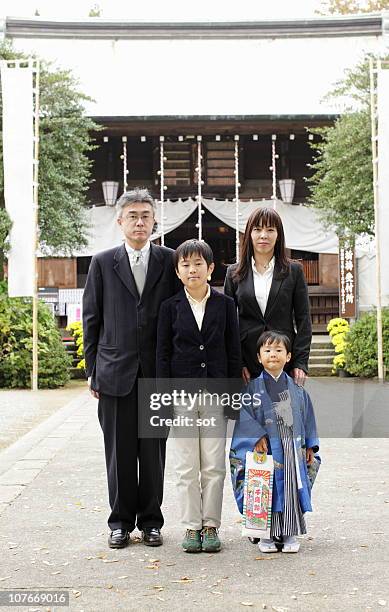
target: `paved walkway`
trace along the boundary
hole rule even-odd
[[[128,549],[114,551],[107,548],[107,494],[102,439],[96,415],[97,402],[83,392],[0,454],[0,498],[1,530],[0,589],[60,589],[70,591],[70,610],[92,612],[119,610],[163,611],[208,609],[234,611],[246,608],[284,611],[389,610],[389,447],[387,439],[372,439],[323,438],[322,445],[323,466],[316,482],[313,499],[315,511],[308,519],[308,535],[303,538],[299,555],[276,554],[265,556],[240,535],[239,520],[227,476],[221,535],[225,547],[220,554],[187,555],[179,549],[183,531],[177,523],[177,500],[171,455],[168,450],[164,513],[166,518],[164,547],[149,549],[134,538]],[[338,381],[328,381],[325,399],[332,398],[330,408],[339,392]],[[316,390],[322,393],[325,382],[310,380],[312,394]],[[15,609],[46,610],[51,608],[32,606]]]
[[[29,390],[18,389],[14,390],[0,389],[0,450],[7,447],[48,417],[73,398],[80,394],[81,390],[85,389],[86,383],[81,380],[71,380],[64,388],[58,389],[49,389],[39,390],[33,393]]]

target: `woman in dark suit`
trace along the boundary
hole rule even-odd
[[[288,259],[286,255],[284,232],[281,218],[275,210],[267,207],[262,207],[252,212],[248,220],[245,231],[240,262],[228,267],[224,288],[225,294],[233,298],[238,309],[239,317],[243,369],[242,374],[246,383],[260,374],[262,368],[258,361],[256,346],[258,338],[264,331],[271,330],[278,331],[289,336],[292,346],[292,357],[287,369],[297,384],[303,385],[308,371],[308,361],[312,334],[308,293],[307,287],[301,265]]]

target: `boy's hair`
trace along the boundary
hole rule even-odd
[[[203,257],[206,262],[208,267],[213,263],[213,253],[211,247],[204,241],[200,241],[196,239],[189,239],[184,242],[178,246],[174,254],[174,261],[175,269],[178,270],[178,264],[181,259],[186,259],[195,254]]]
[[[291,343],[290,339],[287,335],[280,332],[274,331],[269,330],[262,333],[258,339],[257,344],[257,353],[259,354],[261,347],[268,344],[272,345],[273,344],[282,344],[285,346],[287,354],[291,352]]]

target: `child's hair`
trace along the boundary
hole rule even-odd
[[[213,253],[211,247],[204,241],[200,241],[196,239],[189,239],[184,242],[178,246],[174,254],[174,261],[175,269],[178,270],[178,264],[181,259],[186,259],[195,254],[203,257],[206,262],[208,267],[213,263]]]
[[[280,332],[274,331],[269,330],[262,333],[258,339],[257,344],[257,353],[259,353],[261,347],[268,344],[272,345],[273,344],[282,344],[285,346],[287,354],[291,352],[291,343],[290,339],[287,335]]]

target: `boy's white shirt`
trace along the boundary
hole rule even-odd
[[[190,305],[196,321],[198,326],[199,330],[201,330],[203,320],[205,312],[206,304],[210,296],[210,285],[207,284],[207,292],[203,299],[199,301],[193,298],[188,292],[186,286],[184,288],[185,293]]]

